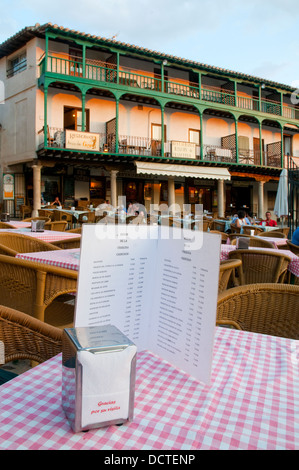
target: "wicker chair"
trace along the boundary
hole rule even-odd
[[[228,237],[231,244],[236,238],[244,237],[245,238],[250,238],[250,235],[243,234],[237,233],[231,233],[227,235],[229,236]]]
[[[66,221],[55,221],[53,222],[49,222],[45,224],[44,228],[45,230],[60,231],[65,231],[68,224],[68,222]]]
[[[214,220],[212,227],[214,232],[214,230],[216,231],[225,232],[226,221],[225,223],[225,221]]]
[[[255,226],[247,225],[242,227],[244,228],[243,229],[242,234],[249,235],[251,235],[251,231],[254,230],[254,235],[259,235],[264,232],[262,228]]]
[[[78,219],[78,223],[80,224],[87,223],[95,223],[95,212],[93,211],[89,211],[79,215]]]
[[[15,256],[19,253],[26,253],[56,250],[61,249],[51,244],[30,236],[24,235],[19,233],[9,232],[2,232],[0,235],[0,254],[3,254],[11,256]]]
[[[32,208],[30,206],[26,205],[20,205],[21,216],[23,220],[26,216],[27,215],[31,216],[32,212]]]
[[[81,237],[75,237],[77,238],[72,238],[61,240],[55,241],[51,244],[62,249],[67,249],[80,248],[81,242]]]
[[[68,230],[66,231],[69,233],[76,233],[81,234],[82,232],[82,227],[78,227],[80,228],[76,228]]]
[[[54,222],[61,222],[63,221],[68,223],[66,225],[69,227],[67,228],[72,228],[74,221],[75,220],[73,215],[67,212],[65,212],[61,210],[55,210],[54,213]]]
[[[224,325],[230,326],[241,330],[299,340],[299,311],[298,307],[299,301],[299,286],[293,286],[288,284],[267,283],[263,284],[254,284],[242,286],[230,289],[218,295],[217,316],[216,325]]]
[[[38,213],[39,217],[46,217],[50,219],[52,222],[54,219],[54,211],[52,210],[51,210],[42,209],[38,210]]]
[[[237,250],[229,252],[229,259],[238,259],[242,261],[242,265],[237,270],[239,275],[234,280],[234,285],[240,285],[262,283],[284,283],[288,265],[291,260],[290,258],[278,250],[272,251],[248,249],[244,250]]]
[[[45,223],[52,221],[51,220],[49,217],[45,216],[40,216],[36,217],[32,217],[28,218],[22,220],[22,222],[29,222],[34,221],[41,220],[45,221]]]
[[[287,238],[287,237],[284,233],[277,231],[270,231],[268,232],[264,232],[258,235],[262,237],[279,238]]]
[[[249,246],[252,247],[258,247],[271,248],[275,248],[275,246],[273,243],[266,240],[262,240],[254,237],[250,237]],[[231,241],[231,245],[236,245],[237,241],[238,238],[242,238],[244,236],[242,235],[238,235],[240,236],[235,238]],[[247,236],[246,238],[248,238]]]
[[[234,273],[235,269],[239,268],[242,264],[241,260],[228,260],[222,261],[220,262],[219,277],[218,290],[218,294],[226,290],[227,290],[231,278]]]
[[[229,237],[229,235],[223,232],[215,230],[210,230],[210,232],[208,233],[213,234],[213,233],[216,234],[221,235],[221,243],[226,244]]]
[[[29,315],[19,311],[0,305],[0,339],[4,344],[4,350],[5,354],[4,359],[5,364],[12,361],[27,359],[36,363],[41,363],[62,352],[62,330],[54,327],[38,320]],[[0,368],[0,385],[18,375]]]
[[[287,249],[288,249],[298,256],[299,256],[299,246],[294,244],[291,241],[287,240],[286,241]]]
[[[0,222],[0,229],[15,229],[16,227],[8,223],[4,222]]]
[[[240,234],[241,230],[242,229],[238,227],[233,223],[231,223],[231,232],[234,233]]]
[[[271,230],[270,233],[277,232],[283,233],[287,238],[290,230],[290,228],[288,227],[282,227],[284,228],[280,227],[280,229],[278,226],[278,228]]]
[[[32,316],[37,319],[44,322],[60,328],[71,327],[73,326],[75,295],[72,295],[73,302],[69,302],[70,296],[64,294],[75,294],[77,287],[77,271],[60,268],[42,263],[37,263],[8,256],[0,255],[0,304],[15,309]]]

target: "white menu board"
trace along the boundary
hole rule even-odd
[[[137,345],[138,350],[149,350],[203,382],[209,384],[216,316],[221,238],[202,232],[155,226],[142,226],[118,225],[84,224],[81,243],[80,263],[76,306],[75,327],[111,324],[118,328]]]

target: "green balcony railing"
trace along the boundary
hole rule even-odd
[[[113,83],[136,89],[150,90],[189,98],[200,99],[206,102],[215,103],[251,111],[257,111],[294,120],[299,120],[299,105],[286,104],[281,107],[281,104],[273,101],[263,99],[261,102],[256,98],[237,96],[233,92],[204,86],[200,90],[198,85],[194,84],[185,84],[165,79],[163,86],[161,78],[149,76],[145,74],[122,70],[117,74],[116,66],[111,64],[109,65],[103,62],[91,61],[87,59],[84,70],[82,59],[78,58],[65,58],[53,55],[49,55],[46,62],[45,54],[39,63],[41,76],[47,72],[83,78],[89,80]]]

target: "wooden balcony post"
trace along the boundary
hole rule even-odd
[[[239,151],[238,134],[238,119],[237,117],[233,117],[235,118],[235,139],[236,143],[235,141],[236,153],[236,162],[239,163]]]
[[[82,63],[83,70],[83,72],[82,75],[84,79],[86,76],[86,46],[87,45],[83,44],[82,49],[82,59],[83,65]]]
[[[119,151],[119,97],[116,97],[116,112],[115,129],[115,152],[118,153]]]
[[[259,132],[260,148],[260,165],[263,166],[263,156],[262,139],[262,124],[259,120]]]
[[[85,90],[83,91],[82,89],[81,93],[82,111],[82,117],[81,128],[83,133],[85,130],[86,125],[85,118],[85,110],[86,96],[86,92]]]
[[[200,118],[200,159],[203,160],[204,156],[204,151],[203,134],[203,115],[202,111],[199,112]]]
[[[48,88],[45,84],[44,89],[44,147],[47,147],[48,145],[48,131],[47,114],[47,103],[48,97],[47,99],[48,93]]]
[[[283,124],[280,123],[281,129],[281,168],[284,168],[284,128]]]
[[[164,104],[162,105],[161,103],[161,156],[164,156],[164,141],[165,137],[164,122]]]

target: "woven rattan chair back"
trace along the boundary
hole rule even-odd
[[[40,220],[46,221],[44,222],[46,223],[51,221],[51,218],[47,216],[39,216],[37,217],[30,217],[22,220],[22,222],[28,222]]]
[[[299,256],[299,246],[294,244],[288,240],[286,240],[287,249],[288,249],[298,256]]]
[[[66,221],[53,221],[55,222],[50,222],[46,223],[44,227],[46,231],[47,230],[60,231],[65,231],[68,225],[68,222]]]
[[[214,230],[222,232],[225,232],[225,227],[226,225],[225,221],[214,220],[212,227],[213,229]]]
[[[279,238],[287,238],[287,237],[283,232],[275,231],[270,231],[268,232],[264,232],[260,234],[258,235],[262,237]]]
[[[259,234],[263,233],[263,229],[259,227],[255,226],[247,225],[248,226],[243,226],[242,234],[245,234],[251,236],[251,232],[252,230],[254,231],[254,235],[261,235]]]
[[[27,253],[43,251],[48,251],[61,249],[51,244],[35,238],[18,233],[10,232],[2,232],[0,235],[0,254],[3,254],[11,256],[15,256],[19,253]]]
[[[299,286],[295,286],[288,284],[267,283],[265,284],[256,284],[246,285],[230,289],[218,295],[217,316],[216,324],[231,326],[241,330],[270,335],[295,339],[299,340],[299,310],[298,306],[299,302]]]
[[[275,248],[274,244],[271,242],[267,240],[262,240],[255,237],[250,237],[249,246],[252,247],[258,247],[271,248]],[[242,238],[243,236],[244,235],[240,235],[240,236],[235,238],[231,241],[231,245],[236,245],[237,243],[238,238]],[[246,238],[248,238],[247,236]]]
[[[215,230],[210,230],[209,234],[216,234],[221,235],[221,239],[222,243],[226,244],[229,237],[229,235],[223,232],[222,232]]]
[[[242,230],[233,223],[231,223],[231,232],[234,233],[238,233],[238,235],[241,231]]]
[[[60,296],[76,292],[77,284],[77,271],[55,267],[41,263],[36,263],[4,255],[0,255],[0,304],[20,311],[40,320],[60,328],[73,325],[74,309],[74,304],[63,302]],[[66,296],[68,300],[70,296]]]
[[[0,222],[0,229],[13,229],[17,228],[15,226],[5,222]]]
[[[242,261],[242,265],[238,269],[238,278],[234,279],[236,284],[240,285],[262,283],[280,283],[284,282],[289,262],[292,260],[289,257],[278,251],[272,251],[249,249],[245,249],[243,250],[237,250],[229,252],[229,259],[238,259]]]
[[[36,319],[31,316],[19,311],[0,305],[0,339],[4,344],[4,357],[5,363],[21,359],[28,359],[40,363],[44,362],[62,351],[62,330],[47,324]]]
[[[95,223],[95,212],[93,211],[89,211],[79,215],[78,222],[79,224],[88,223]]]
[[[80,248],[81,242],[81,237],[72,238],[61,240],[56,241],[52,242],[53,245],[62,249],[69,249]]]
[[[222,261],[220,262],[219,277],[218,289],[218,293],[225,291],[228,287],[231,280],[234,276],[234,271],[241,266],[242,261],[237,259],[235,260],[228,260]]]

